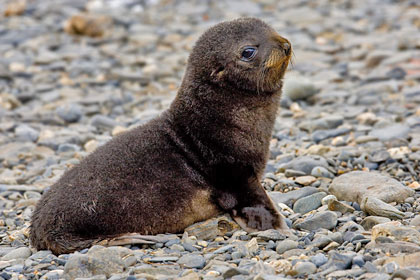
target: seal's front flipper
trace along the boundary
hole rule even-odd
[[[232,216],[236,223],[238,223],[244,231],[250,232],[261,231],[269,229],[276,229],[281,233],[287,236],[293,235],[292,231],[288,227],[283,216],[279,213],[274,213],[274,214],[263,206],[259,205],[254,207],[246,207],[242,208],[239,212],[236,210],[232,210]]]

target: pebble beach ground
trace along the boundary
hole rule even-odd
[[[0,1],[0,280],[49,279],[255,279],[262,280],[299,278],[318,279],[420,279],[420,2],[381,0],[355,1],[302,1],[288,0],[238,1],[56,0]],[[122,247],[94,247],[75,253],[56,256],[47,251],[35,251],[28,243],[28,228],[31,214],[42,193],[66,171],[111,137],[151,119],[168,107],[180,84],[189,52],[200,34],[215,23],[242,16],[254,16],[266,21],[293,43],[294,57],[285,78],[284,93],[270,147],[271,154],[262,183],[285,216],[295,235],[288,239],[275,230],[252,233],[243,232],[227,215],[188,227],[183,234],[155,236],[148,244]]]

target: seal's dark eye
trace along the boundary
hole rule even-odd
[[[253,59],[255,56],[257,52],[257,49],[254,47],[246,47],[242,52],[241,56],[241,60],[245,61],[249,61]]]

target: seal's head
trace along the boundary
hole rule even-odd
[[[253,18],[241,18],[239,19],[220,23],[211,28],[202,35],[197,42],[190,56],[188,64],[187,73],[193,80],[199,80],[201,85],[203,82],[226,88],[236,88],[235,92],[240,91],[263,92],[270,93],[280,91],[282,84],[282,79],[292,54],[292,50],[290,42],[286,39],[282,37],[272,28],[261,20]]]

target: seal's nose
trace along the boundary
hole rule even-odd
[[[289,56],[291,52],[291,46],[289,42],[284,42],[283,44],[282,42],[282,47],[284,51],[286,56]]]
[[[284,55],[289,56],[291,55],[291,52],[292,50],[290,42],[285,38],[281,36],[276,33],[275,33],[273,37],[279,48],[284,51]]]

